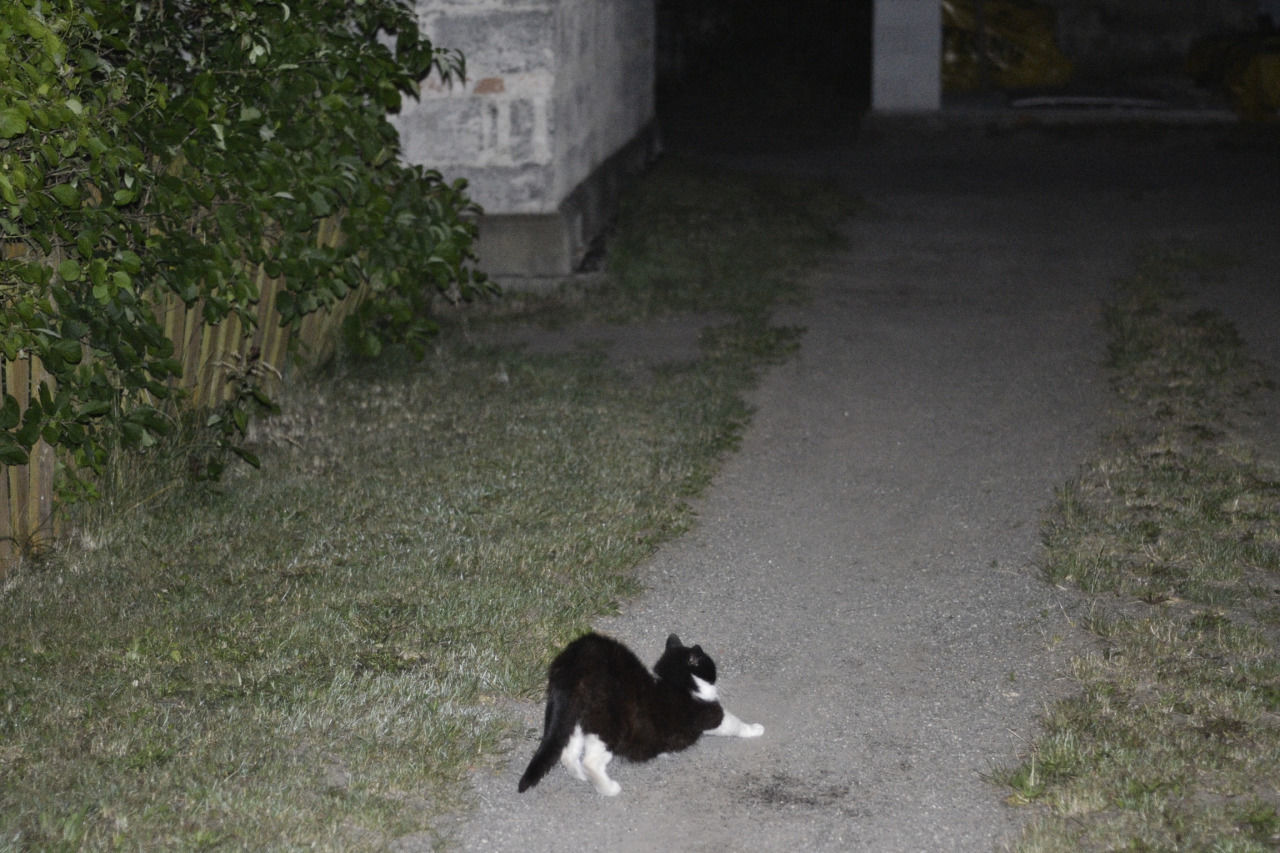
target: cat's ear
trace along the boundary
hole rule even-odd
[[[666,647],[669,650],[682,647],[682,643],[676,634],[673,633],[667,638]]]

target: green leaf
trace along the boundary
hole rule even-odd
[[[53,344],[54,351],[64,360],[70,364],[79,364],[83,356],[83,349],[81,343],[77,340],[64,338],[57,341]]]
[[[17,442],[24,447],[30,448],[39,439],[43,422],[43,418],[38,406],[31,402],[25,412],[22,425],[14,435]]]
[[[238,231],[238,220],[237,211],[231,205],[221,205],[215,209],[215,217],[222,232],[223,239],[227,241],[235,241]]]
[[[76,419],[80,421],[85,421],[94,419],[103,416],[110,412],[112,404],[110,400],[98,400],[91,401],[82,406],[76,413]]]
[[[70,209],[75,209],[79,207],[80,203],[80,195],[76,188],[68,183],[61,183],[52,187],[50,191],[56,200],[64,207]]]
[[[140,424],[150,432],[163,435],[170,431],[170,423],[159,410],[151,406],[141,406],[129,414],[130,420]]]
[[[122,436],[125,441],[127,446],[132,446],[136,447],[142,443],[145,435],[145,429],[140,425],[130,421],[122,421],[119,426]]]
[[[58,266],[58,274],[64,281],[71,282],[79,281],[82,275],[82,271],[79,263],[74,259],[65,259]]]
[[[295,316],[297,312],[294,294],[291,291],[283,289],[277,292],[275,302],[275,308],[282,318],[286,319],[290,319]]]
[[[26,449],[18,445],[8,433],[0,433],[0,464],[12,466],[25,465],[29,463],[29,455]]]
[[[255,469],[261,468],[261,461],[259,457],[246,449],[236,446],[232,446],[230,450]]]
[[[190,98],[185,101],[182,106],[181,113],[182,117],[192,124],[203,125],[207,118],[209,109],[209,105],[203,100],[196,98]]]
[[[4,394],[3,405],[0,405],[0,430],[9,430],[18,425],[20,421],[21,413],[19,405],[15,397],[9,394]]]
[[[16,107],[0,108],[0,138],[9,139],[26,132],[28,124],[26,116]]]
[[[105,260],[100,258],[95,258],[90,262],[89,269],[89,277],[95,288],[95,294],[97,288],[101,287],[105,288],[107,284],[107,264]]]

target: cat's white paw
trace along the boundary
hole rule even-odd
[[[614,780],[607,779],[596,785],[597,792],[605,796],[617,796],[621,791],[621,785]]]
[[[761,736],[765,728],[760,724],[747,724],[729,712],[725,710],[722,722],[715,728],[707,731],[707,734],[722,736],[733,736],[745,738],[752,738]]]

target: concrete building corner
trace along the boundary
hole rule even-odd
[[[499,280],[564,276],[572,272],[613,213],[624,178],[647,165],[658,149],[654,96],[655,0],[418,0],[416,8],[423,33],[437,46],[461,50],[467,61],[467,81],[449,86],[426,80],[420,100],[408,101],[393,121],[400,133],[405,159],[469,181],[471,197],[484,208],[478,248],[482,269]]]

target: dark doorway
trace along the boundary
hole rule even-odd
[[[851,138],[870,102],[872,0],[658,0],[658,112],[668,148],[743,150],[830,144]]]

